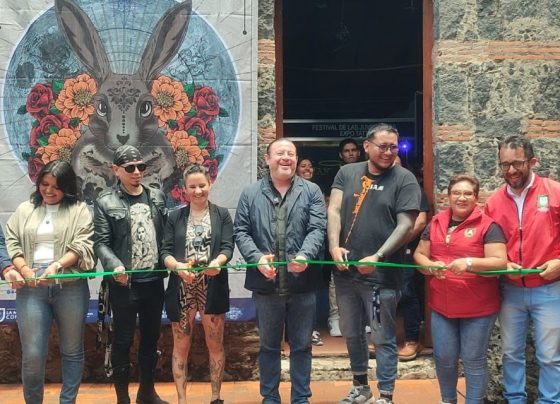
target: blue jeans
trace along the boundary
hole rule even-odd
[[[260,382],[260,392],[263,397],[263,403],[281,403],[278,387],[279,387],[281,371],[281,352],[284,329],[286,329],[290,347],[291,403],[308,403],[308,399],[311,395],[310,383],[311,363],[311,342],[315,312],[316,297],[314,292],[307,292],[284,296],[253,293],[253,297],[257,311],[260,342],[259,360]]]
[[[449,318],[432,310],[431,319],[431,325],[433,344],[433,350],[438,380],[443,401],[457,400],[458,361],[460,357],[463,361],[466,383],[466,404],[483,404],[488,382],[487,350],[492,330],[496,320],[497,314],[487,316],[470,318]]]
[[[560,281],[539,287],[529,288],[519,287],[503,281],[501,285],[503,301],[499,318],[502,340],[504,384],[504,395],[509,403],[522,404],[527,403],[527,396],[525,390],[525,353],[527,330],[531,319],[534,329],[534,340],[536,351],[536,356],[539,366],[539,396],[538,403],[560,403]]]
[[[16,300],[17,320],[22,350],[22,376],[24,396],[26,403],[38,404],[43,401],[45,366],[48,353],[48,345],[49,333],[53,320],[56,322],[62,359],[62,388],[60,396],[60,403],[74,403],[77,395],[81,380],[84,362],[84,349],[83,345],[84,325],[88,309],[89,297],[89,290],[86,278],[58,285],[40,286],[36,288],[25,286],[17,291]]]
[[[422,320],[422,310],[418,290],[417,279],[418,272],[414,269],[402,269],[403,277],[402,296],[398,304],[398,309],[402,312],[404,323],[405,341],[419,341],[420,327]]]
[[[334,276],[335,282],[337,301],[340,317],[340,327],[342,334],[346,339],[347,348],[350,360],[350,365],[353,375],[362,375],[367,374],[369,356],[365,326],[370,325],[372,330],[371,337],[372,341],[376,346],[376,374],[378,381],[378,389],[381,393],[392,394],[394,390],[398,364],[396,330],[396,309],[400,293],[392,289],[379,289],[380,307],[380,314],[379,319],[373,319],[373,306],[374,288],[343,276]]]

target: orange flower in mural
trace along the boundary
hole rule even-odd
[[[154,110],[155,115],[158,117],[160,126],[164,126],[171,120],[177,120],[184,116],[192,107],[190,102],[181,82],[175,81],[166,76],[160,76],[158,79],[153,81],[151,93],[155,100],[156,104]]]
[[[52,134],[48,139],[48,145],[44,147],[39,147],[37,150],[37,155],[41,155],[41,160],[46,164],[51,161],[60,159],[65,161],[70,162],[71,151],[76,142],[79,138],[80,134],[77,130],[71,129],[60,129],[59,133]]]
[[[181,167],[194,163],[203,164],[206,157],[210,157],[208,151],[199,147],[197,137],[188,135],[186,131],[169,132],[167,136],[172,146],[176,153],[176,157],[178,158],[178,165]]]
[[[93,98],[97,91],[95,80],[87,74],[81,74],[74,78],[69,79],[64,82],[63,90],[61,90],[55,103],[56,108],[61,111],[70,118],[78,118],[83,123],[87,125],[90,117],[94,111]]]

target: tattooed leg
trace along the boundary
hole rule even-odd
[[[173,376],[176,387],[178,398],[178,404],[186,404],[186,395],[188,363],[188,356],[191,344],[192,332],[195,312],[193,312],[191,316],[189,312],[189,323],[186,331],[181,327],[179,322],[172,322],[173,342],[174,340],[172,359],[172,368]]]
[[[220,392],[223,379],[225,364],[225,355],[223,341],[225,314],[213,315],[209,315],[201,314],[202,322],[205,334],[205,339],[209,354],[210,378],[211,381],[212,395],[211,401],[220,398]]]

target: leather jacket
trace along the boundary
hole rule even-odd
[[[122,265],[127,269],[131,269],[131,254],[132,248],[131,231],[130,206],[121,185],[119,183],[115,188],[100,195],[95,204],[94,217],[95,234],[94,239],[94,250],[105,271],[111,271]],[[167,215],[167,211],[164,194],[158,189],[143,186],[148,198],[155,229],[158,251],[158,257],[161,246]],[[167,272],[134,274],[133,281],[149,281],[167,277]],[[158,269],[164,268],[160,261]]]

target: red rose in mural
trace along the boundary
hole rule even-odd
[[[179,128],[183,127],[182,130],[186,131],[189,135],[197,137],[197,139],[205,139],[207,142],[205,148],[213,150],[216,147],[215,142],[215,134],[213,130],[208,128],[206,123],[203,119],[195,117],[184,119],[179,126]]]
[[[30,157],[28,160],[28,174],[31,180],[34,182],[37,180],[38,175],[45,165],[40,158],[34,157]]]
[[[65,128],[69,128],[70,119],[63,114],[53,115],[51,114],[46,116],[40,120],[38,125],[31,130],[30,145],[33,146],[45,146],[38,143],[38,139],[43,135],[48,136],[51,134],[50,128],[55,127],[59,129]],[[54,131],[58,133],[58,130]]]
[[[187,204],[189,201],[188,197],[184,188],[177,185],[175,185],[172,189],[170,193],[173,199],[183,204]]]
[[[35,118],[39,120],[46,116],[49,112],[50,107],[54,97],[50,84],[46,84],[36,83],[28,95],[26,105],[26,111],[32,115]]]
[[[216,147],[216,136],[214,130],[211,128],[207,128],[206,135],[206,137],[208,141],[208,147],[212,149],[213,151]]]
[[[204,161],[203,166],[205,166],[208,170],[208,172],[212,180],[216,180],[218,173],[218,161],[215,159],[209,159]]]
[[[203,86],[204,87],[195,88],[193,99],[193,103],[197,111],[197,117],[203,119],[206,123],[213,119],[218,115],[220,111],[219,102],[219,98],[211,87]]]

